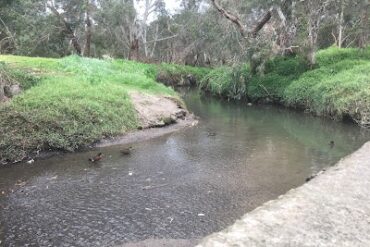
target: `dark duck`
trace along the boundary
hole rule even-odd
[[[333,140],[332,139],[329,143],[330,148],[334,148],[335,144]]]
[[[133,149],[134,148],[130,146],[130,147],[125,148],[121,150],[121,154],[124,155],[130,155]]]
[[[101,160],[103,156],[102,153],[100,153],[98,154],[92,158],[89,158],[89,161],[92,162],[97,162]]]

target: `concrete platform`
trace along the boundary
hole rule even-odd
[[[345,246],[352,247],[359,246],[370,247],[370,141],[356,152],[341,160],[338,164],[299,188],[292,190],[278,199],[267,203],[244,216],[233,225],[222,232],[216,233],[204,239],[197,247],[205,247],[270,246],[336,246]]]

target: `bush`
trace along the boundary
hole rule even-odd
[[[238,100],[242,99],[246,97],[246,91],[249,72],[248,66],[244,65],[239,66],[231,67],[220,67],[211,71],[200,81],[199,86],[200,88],[209,92],[214,95],[220,96],[225,98]]]

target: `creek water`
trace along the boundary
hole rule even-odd
[[[272,106],[250,106],[203,97],[196,91],[187,91],[183,96],[188,108],[201,118],[198,126],[147,141],[133,144],[134,150],[130,156],[122,156],[120,150],[124,146],[114,146],[83,153],[70,154],[37,161],[33,164],[22,164],[0,168],[0,246],[110,246],[138,242],[148,239],[176,240],[181,239],[198,239],[228,226],[244,214],[262,204],[304,183],[306,178],[325,167],[335,164],[339,159],[359,148],[369,137],[369,133],[351,124],[340,123]],[[98,164],[89,163],[87,159],[98,152],[104,153],[104,159]],[[334,148],[328,144],[332,139],[335,143]]]

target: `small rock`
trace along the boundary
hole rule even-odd
[[[46,179],[50,181],[51,180],[55,180],[59,177],[57,176],[56,176]]]
[[[6,86],[4,88],[4,92],[7,97],[11,97],[10,98],[15,96],[21,93],[22,91],[19,85],[15,84],[16,85]]]
[[[187,113],[185,110],[181,109],[179,109],[179,110],[175,112],[175,115],[177,119],[182,119],[184,120]]]
[[[204,217],[206,215],[202,213],[199,213],[198,216],[200,217]]]
[[[28,164],[33,164],[35,162],[34,159],[32,159],[26,162]]]
[[[133,172],[129,172],[128,175],[131,176],[133,175]]]
[[[175,114],[174,116],[173,113],[170,117],[170,118],[172,122],[172,123],[176,123],[177,122],[177,118]]]
[[[159,120],[161,121],[157,121],[155,124],[155,127],[162,127],[166,125],[166,124],[163,120]]]
[[[177,118],[176,120],[176,117],[171,115],[172,116],[163,118],[164,123],[167,125],[169,125],[175,122],[176,122]]]

